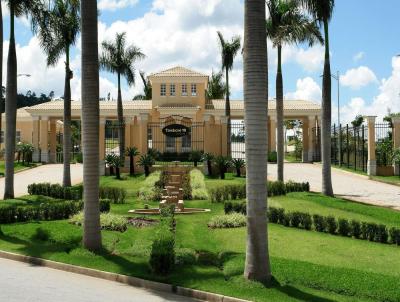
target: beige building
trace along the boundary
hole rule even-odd
[[[163,160],[183,159],[191,150],[198,150],[212,153],[216,155],[227,155],[227,119],[225,115],[225,100],[207,100],[205,94],[208,83],[209,76],[181,67],[176,67],[148,76],[153,88],[152,94],[153,100],[123,101],[125,124],[125,131],[126,147],[136,146],[143,155],[150,148],[155,149],[160,153]],[[18,110],[17,125],[17,140],[32,143],[36,150],[34,160],[46,162],[55,162],[60,158],[57,154],[57,143],[61,141],[58,132],[62,132],[63,100],[55,100],[50,102]],[[284,113],[285,119],[297,119],[303,121],[303,162],[312,161],[314,154],[312,128],[316,127],[321,114],[320,105],[304,100],[284,100]],[[104,168],[104,158],[107,153],[118,152],[117,123],[117,103],[113,101],[100,101],[100,156],[102,160],[100,166]],[[231,100],[232,129],[232,157],[244,157],[244,102],[240,100]],[[269,150],[276,150],[276,106],[275,101],[269,101],[268,121],[269,137]],[[71,107],[73,120],[81,121],[81,102],[73,101]],[[75,146],[75,151],[79,152],[81,146]]]

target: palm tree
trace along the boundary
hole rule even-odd
[[[4,199],[14,198],[14,161],[16,142],[16,123],[17,101],[17,61],[15,39],[15,25],[14,27],[15,18],[24,15],[31,15],[33,24],[37,17],[43,11],[40,0],[6,0],[10,10],[10,34],[7,67],[6,102],[5,100],[6,125],[5,146],[5,178]]]
[[[226,83],[225,85],[226,91],[225,96],[226,100],[225,109],[225,114],[228,120],[227,123],[228,127],[227,136],[227,144],[228,142],[227,151],[227,155],[231,157],[231,130],[230,107],[230,98],[229,75],[229,71],[232,71],[234,59],[241,47],[241,42],[239,36],[232,38],[231,42],[226,42],[221,32],[217,32],[219,38],[221,49],[222,70],[226,69],[225,70]]]
[[[140,154],[139,150],[135,147],[128,147],[126,151],[126,155],[129,156],[130,162],[130,176],[134,176],[135,172],[134,171],[134,158]]]
[[[2,141],[1,143],[2,123],[2,116],[4,108],[3,93],[3,84],[2,80],[3,70],[3,44],[4,40],[3,33],[3,16],[2,12],[1,1],[0,2],[0,89],[1,87],[0,96],[0,152],[1,150]]]
[[[332,180],[331,173],[331,121],[332,117],[331,106],[331,75],[330,60],[329,37],[329,23],[332,18],[335,0],[297,0],[301,2],[308,11],[319,23],[322,28],[322,25],[324,30],[325,50],[325,55],[323,76],[322,99],[321,137],[321,147],[322,169],[322,194],[329,196],[333,196]]]
[[[154,157],[149,153],[146,154],[141,156],[138,162],[138,165],[144,167],[145,177],[148,177],[150,174],[150,168],[154,165],[155,161]]]
[[[38,30],[38,34],[41,44],[47,55],[47,66],[55,66],[58,62],[62,55],[65,55],[65,72],[64,95],[63,130],[63,186],[67,187],[71,186],[70,162],[71,158],[71,89],[70,82],[73,77],[73,73],[70,67],[70,49],[76,43],[77,37],[80,31],[80,7],[79,0],[53,0],[53,6],[49,1],[48,14],[43,14],[44,18],[39,23]]]
[[[266,22],[267,32],[267,36],[272,40],[273,44],[277,49],[278,54],[278,58],[276,82],[276,100],[277,122],[277,173],[279,181],[284,181],[284,130],[283,87],[282,64],[282,47],[284,44],[299,43],[307,41],[311,47],[316,41],[323,42],[323,40],[316,23],[312,20],[301,11],[301,8],[295,0],[269,0],[267,3],[270,15]]]
[[[224,82],[223,81],[223,73],[221,72],[214,73],[216,72],[212,71],[212,74],[208,84],[208,87],[206,91],[206,96],[208,100],[219,99],[223,99],[225,96],[226,90],[226,86]]]
[[[96,0],[85,0],[81,2],[81,12],[82,16],[81,20],[82,40],[82,115],[83,137],[83,153],[84,157],[83,174],[84,198],[84,222],[83,243],[84,247],[90,250],[99,250],[102,245],[100,226],[99,193],[99,71],[98,48],[98,13]]]
[[[135,70],[134,65],[136,61],[145,58],[145,56],[138,47],[134,46],[134,45],[126,47],[126,33],[117,33],[114,42],[102,41],[102,54],[100,58],[100,67],[104,70],[117,74],[118,88],[117,110],[118,114],[119,132],[119,142],[120,156],[124,158],[125,142],[125,132],[122,101],[121,86],[121,76],[125,77],[129,86],[136,84],[135,83]]]
[[[245,1],[244,47],[243,51],[244,67],[244,94],[246,141],[246,153],[247,177],[246,181],[247,201],[247,238],[246,259],[244,273],[245,278],[264,282],[268,282],[271,278],[270,264],[269,260],[267,222],[266,214],[267,208],[267,191],[266,187],[267,171],[267,131],[266,127],[268,110],[268,73],[267,40],[265,28],[266,9],[265,0]]]
[[[144,71],[140,71],[139,73],[144,86],[143,90],[143,94],[139,94],[134,97],[133,100],[151,100],[152,98],[152,86],[150,80],[146,78]]]
[[[210,153],[204,153],[202,159],[204,161],[207,163],[207,167],[208,175],[211,176],[212,176],[212,162],[214,159],[214,155]]]

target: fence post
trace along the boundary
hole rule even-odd
[[[393,144],[394,150],[399,149],[400,147],[400,116],[394,116],[396,117],[392,117],[393,131]],[[394,174],[398,176],[400,175],[400,171],[399,166],[398,164],[394,164]]]
[[[368,158],[367,169],[367,173],[369,176],[373,176],[377,174],[376,152],[375,130],[375,124],[376,116],[368,116],[364,117],[367,122],[368,126]]]
[[[339,167],[343,166],[342,165],[342,126],[343,125],[339,124],[339,132],[338,139],[339,149],[338,147],[339,153]]]

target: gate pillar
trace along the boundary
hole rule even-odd
[[[365,119],[367,121],[368,125],[368,156],[367,171],[368,175],[373,176],[375,176],[377,173],[376,152],[375,154],[376,149],[375,134],[375,124],[376,116],[366,116]]]
[[[49,160],[49,154],[48,135],[48,123],[49,121],[47,115],[46,117],[42,117],[40,121],[40,141],[41,157],[40,161],[43,162],[47,163]]]
[[[139,117],[139,129],[140,145],[138,148],[141,154],[143,155],[147,153],[148,149],[148,119],[149,115],[146,113],[141,113]]]
[[[40,160],[40,154],[39,137],[40,133],[39,132],[40,127],[39,126],[39,117],[33,117],[33,124],[32,139],[32,143],[34,148],[33,157],[33,161],[35,162],[39,162]]]
[[[400,149],[400,116],[394,116],[396,117],[392,117],[393,131],[393,144],[394,150],[399,149]],[[400,175],[399,163],[394,163],[394,174],[398,176]]]
[[[56,163],[56,149],[57,145],[56,136],[57,135],[56,130],[57,122],[55,119],[51,119],[50,122],[50,155],[49,162],[52,163]]]
[[[269,117],[269,132],[268,130],[269,138],[269,145],[268,143],[269,148],[268,152],[272,152],[277,150],[276,147],[276,118],[274,115],[273,117]]]
[[[226,116],[222,116],[220,117],[221,125],[221,155],[224,156],[228,156],[228,141],[227,137],[228,133],[228,119]]]
[[[310,127],[309,119],[308,118],[304,118],[303,120],[302,131],[303,138],[302,145],[303,148],[302,153],[302,161],[303,163],[307,163],[309,160],[309,155],[310,145],[309,141],[310,135],[309,131]]]

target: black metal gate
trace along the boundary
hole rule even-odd
[[[312,129],[312,135],[313,153],[313,162],[320,162],[321,160],[321,131],[320,127],[315,127],[313,128]]]
[[[157,163],[176,161],[190,163],[190,154],[194,151],[204,152],[204,122],[193,122],[191,118],[186,117],[179,115],[173,115],[168,117],[160,119],[159,122],[152,122],[148,123],[147,141],[148,143],[147,147],[155,155]],[[168,136],[163,133],[163,129],[167,126],[176,124],[187,127],[188,131],[186,135],[179,137],[174,137]]]
[[[230,126],[231,140],[231,157],[235,159],[244,159],[245,157],[245,128],[244,121],[242,120],[231,120]]]
[[[119,147],[119,131],[121,127],[126,127],[123,123],[122,126],[118,121],[114,120],[107,120],[105,126],[105,153],[106,157],[109,154],[114,154],[119,155],[120,152]]]

